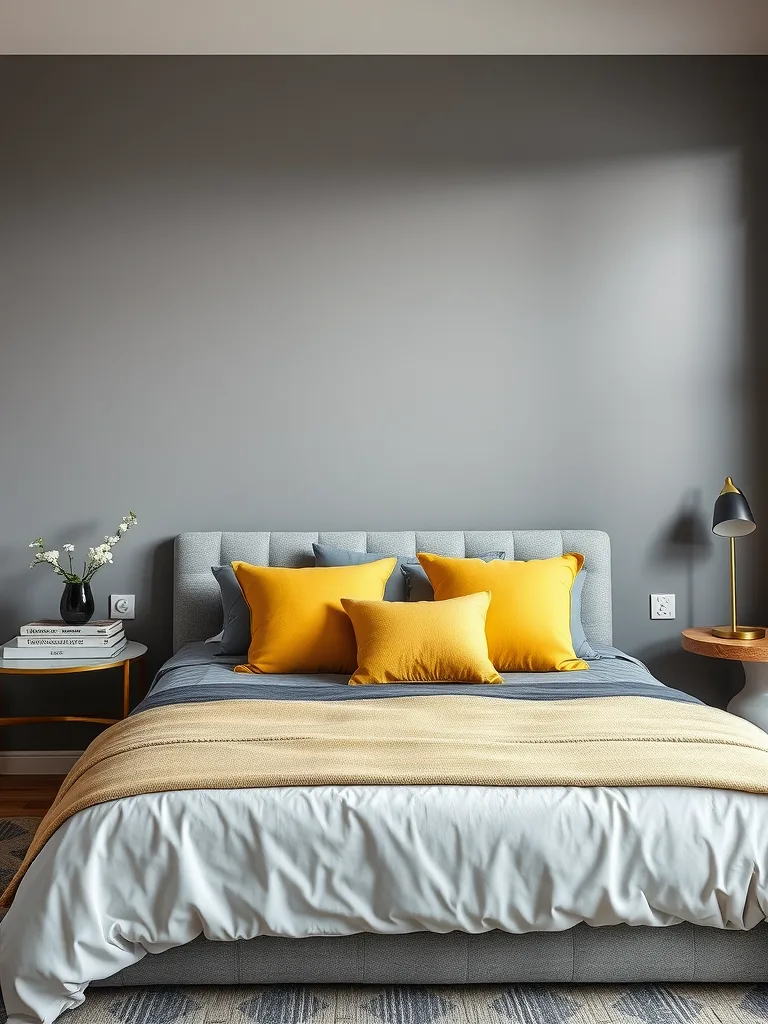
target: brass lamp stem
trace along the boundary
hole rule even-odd
[[[734,634],[737,632],[737,609],[736,586],[736,564],[735,541],[735,537],[730,537],[730,577],[731,599],[731,629]]]
[[[731,621],[730,628],[717,628],[712,630],[713,635],[720,638],[744,640],[760,639],[765,636],[765,629],[759,628],[739,628],[737,623],[736,574],[735,538],[730,536],[730,591]]]

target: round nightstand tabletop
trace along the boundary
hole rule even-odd
[[[61,674],[105,669],[124,666],[125,663],[141,658],[147,653],[148,648],[143,644],[137,642],[129,641],[124,649],[116,657],[103,660],[75,658],[17,659],[0,658],[0,673]]]
[[[733,697],[727,708],[729,712],[749,721],[768,732],[768,638],[756,640],[734,640],[715,637],[709,628],[693,628],[682,631],[682,645],[685,650],[699,655],[741,662],[745,673],[745,687]]]
[[[740,640],[726,639],[713,636],[711,628],[690,628],[682,631],[682,645],[684,649],[690,652],[710,657],[747,662],[768,662],[768,637],[756,640]]]
[[[131,664],[138,661],[142,679],[146,679],[146,662],[142,660],[149,649],[139,642],[128,642],[123,650],[116,657],[103,660],[78,658],[12,659],[0,658],[0,674],[70,674],[95,671],[104,671],[115,667],[122,670],[123,709],[122,718],[128,717],[130,704]],[[23,716],[0,717],[0,726],[74,721],[106,725],[115,724],[120,719],[97,716],[67,715],[35,715]]]

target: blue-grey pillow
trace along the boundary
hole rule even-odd
[[[407,601],[434,601],[434,590],[423,567],[416,558],[415,564],[409,563],[401,565],[401,572],[405,579],[406,585]],[[504,551],[489,552],[479,556],[468,556],[472,557],[478,557],[487,562],[498,559],[504,560],[505,556]]]
[[[315,543],[313,545],[316,567],[334,567],[352,565],[366,564],[389,557],[397,557],[379,553],[357,552],[346,549],[340,549]],[[400,570],[402,566],[407,564],[418,563],[416,558],[402,558],[398,557],[396,565],[386,584],[384,592],[384,601],[403,602],[407,600],[406,581]]]
[[[223,613],[223,626],[220,655],[236,656],[247,655],[250,646],[251,634],[250,611],[231,565],[211,566],[212,572],[220,588]]]
[[[573,646],[577,657],[586,660],[597,660],[599,656],[590,645],[586,637],[581,616],[583,587],[586,580],[586,573],[581,569],[577,574],[571,590],[571,615],[570,626]]]

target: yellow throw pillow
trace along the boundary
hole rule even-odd
[[[495,560],[487,563],[477,558],[451,558],[419,553],[418,558],[434,589],[436,602],[486,590],[492,594],[486,621],[489,657],[499,672],[529,671],[536,672],[588,669],[588,665],[577,657],[573,648],[570,627],[570,598],[572,585],[583,562],[583,556],[575,554],[540,560],[522,561]]]
[[[485,625],[491,594],[484,592],[441,602],[399,603],[342,599],[342,605],[352,623],[357,642],[357,669],[349,681],[352,685],[386,683],[398,681],[425,682],[498,683],[503,682],[489,659]]]
[[[353,673],[356,665],[356,644],[353,628],[341,604],[342,597],[381,601],[386,583],[396,564],[396,558],[386,558],[369,563],[339,567],[297,569],[254,566],[244,562],[231,563],[250,610],[251,636],[247,665],[236,666],[234,671],[258,673]]]

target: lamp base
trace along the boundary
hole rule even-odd
[[[718,627],[712,629],[712,635],[719,638],[735,640],[752,640],[763,639],[766,634],[765,628],[759,627],[738,627],[734,630],[729,627]]]

